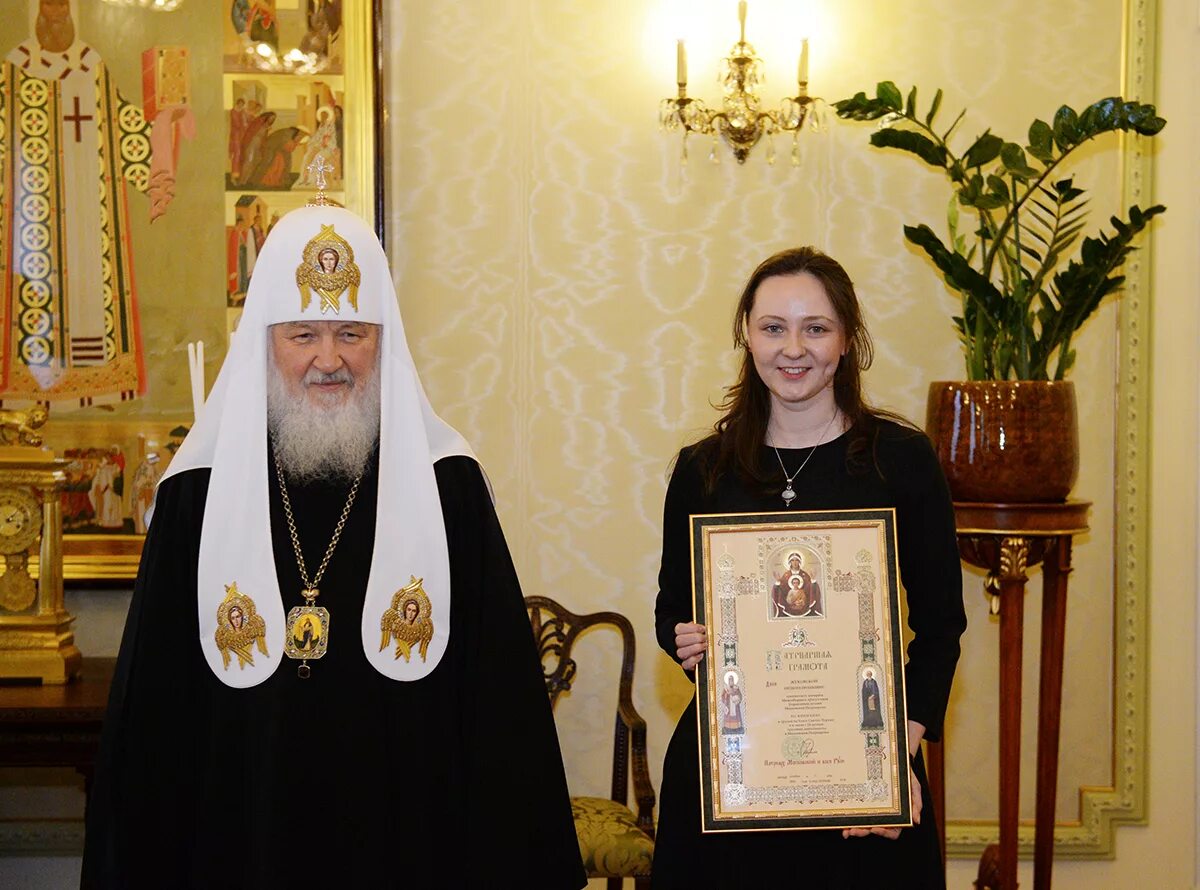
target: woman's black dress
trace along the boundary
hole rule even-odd
[[[900,575],[907,599],[909,625],[915,636],[907,652],[906,677],[908,717],[926,726],[926,739],[939,740],[962,633],[966,626],[952,504],[947,486],[929,441],[922,433],[883,420],[853,472],[846,463],[852,432],[818,447],[794,484],[797,510],[896,507]],[[944,888],[944,875],[924,768],[919,754],[913,766],[924,793],[921,825],[903,830],[896,842],[879,836],[843,839],[839,830],[706,834],[701,833],[696,704],[694,698],[678,722],[665,757],[654,867],[654,888],[803,886],[805,890],[865,888]],[[712,493],[705,493],[701,469],[703,443],[680,452],[665,498],[663,551],[656,610],[658,644],[675,659],[675,624],[693,620],[689,514],[733,512],[774,512],[785,508],[779,493],[785,485],[774,450],[764,446],[760,455],[763,469],[779,471],[778,492],[754,491],[731,474],[721,479]],[[799,466],[811,449],[779,449],[788,470]]]

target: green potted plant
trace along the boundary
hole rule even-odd
[[[1073,337],[1108,295],[1119,291],[1124,279],[1119,271],[1137,236],[1164,207],[1130,207],[1126,218],[1111,217],[1112,230],[1083,238],[1088,198],[1065,170],[1065,162],[1079,147],[1104,134],[1123,130],[1154,137],[1165,125],[1154,106],[1112,97],[1097,101],[1079,113],[1064,104],[1049,122],[1037,119],[1029,127],[1027,145],[1010,142],[986,130],[957,155],[950,143],[965,111],[944,132],[934,128],[943,93],[939,88],[926,114],[918,115],[916,86],[905,97],[892,81],[879,82],[873,98],[862,92],[834,104],[839,118],[881,122],[869,140],[874,146],[905,151],[946,174],[952,189],[946,242],[927,225],[904,226],[906,240],[923,250],[961,301],[961,313],[952,318],[966,354],[967,383],[931,383],[927,426],[957,500],[1014,502],[1065,500],[1078,473],[1078,437],[1073,384],[1063,379],[1075,361]],[[960,215],[964,210],[974,216],[970,226],[963,226]]]

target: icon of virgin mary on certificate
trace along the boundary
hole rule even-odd
[[[691,516],[695,620],[708,628],[708,651],[697,672],[703,827],[704,832],[911,825],[909,778],[895,519],[893,509]]]

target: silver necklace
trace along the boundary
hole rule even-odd
[[[786,507],[790,507],[797,495],[793,488],[793,480],[797,477],[807,464],[828,433],[833,424],[834,419],[839,415],[836,409],[817,442],[811,449],[797,470],[789,475],[783,462],[778,447],[772,445],[785,478],[787,484],[780,494]]]

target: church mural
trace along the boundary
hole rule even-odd
[[[228,151],[225,189],[289,190],[295,188],[316,189],[316,180],[311,168],[317,156],[323,157],[334,170],[327,178],[327,186],[336,192],[342,185],[341,147],[344,141],[344,111],[340,94],[340,79],[311,81],[284,75],[282,81],[272,78],[228,78],[232,105],[228,111]]]
[[[343,148],[345,141],[344,77],[326,74],[319,78],[260,74],[251,77],[225,73],[227,147],[225,155],[226,228],[226,281],[227,330],[235,329],[258,253],[271,226],[282,214],[302,205],[316,191],[316,159],[322,158],[326,167],[326,188],[332,199],[344,204],[346,182],[343,175]]]
[[[325,71],[336,74],[343,73],[345,49],[342,6],[343,0],[246,0],[219,0],[223,21],[223,66],[225,71],[253,71],[260,70],[247,62],[246,49],[265,45],[279,54],[294,48],[301,53],[312,53],[329,59]]]
[[[329,196],[370,219],[375,217],[374,85],[369,4],[344,9],[341,0],[235,0],[181,4],[173,11],[79,0],[24,0],[21,11],[0,21],[0,408],[49,407],[46,443],[69,461],[67,490],[63,493],[67,577],[133,577],[153,489],[192,418],[186,344],[203,339],[210,386],[241,311],[258,252],[276,219],[303,204],[316,191],[315,158],[323,157]],[[122,569],[100,567],[108,557],[120,557]],[[344,172],[345,155],[363,159]]]
[[[0,398],[5,406],[41,402],[66,409],[132,399],[145,394],[147,383],[129,224],[131,191],[148,195],[151,220],[167,215],[174,193],[182,140],[194,135],[195,121],[190,104],[188,51],[184,47],[149,47],[143,54],[143,102],[132,101],[127,87],[108,70],[105,53],[88,43],[75,21],[72,6],[62,0],[37,0],[32,33],[9,49],[0,72],[0,109],[4,134],[0,155],[6,211],[0,219],[0,246],[4,260],[4,336],[0,349]]]

